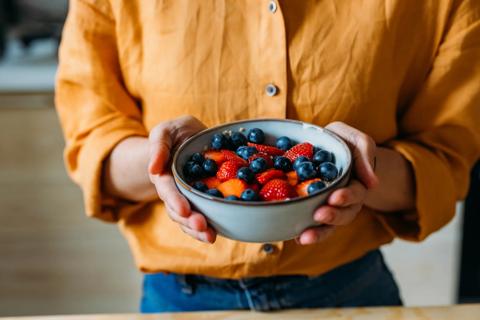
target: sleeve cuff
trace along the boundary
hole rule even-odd
[[[149,136],[141,122],[125,117],[120,117],[112,120],[93,130],[84,141],[78,155],[78,160],[76,164],[76,168],[68,168],[72,174],[72,178],[82,187],[85,210],[88,216],[97,218],[109,222],[116,222],[119,218],[119,211],[122,209],[121,200],[104,194],[102,191],[102,178],[104,161],[119,142],[130,136]],[[65,155],[68,159],[70,148],[67,147]],[[67,160],[66,163],[69,164],[73,163]]]
[[[416,206],[414,209],[401,212],[385,213],[380,213],[378,216],[383,225],[395,236],[406,240],[415,241],[420,241],[446,224],[452,219],[455,213],[456,197],[456,192],[453,178],[447,165],[435,154],[426,148],[414,142],[404,141],[392,141],[387,145],[404,156],[411,165],[414,171],[416,194]]]

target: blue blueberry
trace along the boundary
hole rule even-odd
[[[237,172],[237,176],[238,178],[243,180],[249,184],[254,182],[255,178],[255,176],[252,170],[248,167],[241,167]]]
[[[298,165],[295,171],[296,171],[298,178],[302,181],[311,179],[316,177],[317,173],[314,167],[313,163],[308,161],[309,162],[303,162]]]
[[[276,140],[276,147],[281,150],[286,151],[289,149],[293,146],[293,143],[289,137],[283,136]]]
[[[218,169],[218,167],[215,161],[211,159],[206,159],[203,163],[203,169],[204,173],[208,176],[214,176],[216,173]]]
[[[204,193],[206,193],[212,196],[217,197],[223,198],[223,194],[217,189],[215,188],[211,188],[213,189],[209,189]]]
[[[215,150],[218,150],[227,148],[228,144],[228,140],[226,136],[222,134],[218,133],[217,133],[213,135],[211,139],[211,148]]]
[[[245,201],[257,201],[259,200],[259,196],[258,195],[254,190],[249,188],[249,189],[244,190],[241,195],[241,199]]]
[[[319,165],[317,171],[318,169],[318,174],[321,179],[327,181],[333,181],[338,175],[338,170],[336,166],[332,163],[330,162],[326,162]]]
[[[325,150],[319,150],[314,154],[313,159],[312,159],[314,163],[318,165],[325,162],[332,162],[333,158],[332,153],[329,152]]]
[[[239,200],[241,199],[234,195],[230,195],[224,198],[227,200]]]
[[[304,162],[308,162],[310,161],[307,157],[303,156],[298,156],[300,157],[297,157],[293,163],[293,169],[296,170],[299,165],[300,164]]]
[[[252,128],[254,129],[249,130],[248,135],[248,141],[258,144],[263,144],[265,140],[265,135],[263,131],[261,129],[257,128]]]
[[[292,165],[291,161],[287,158],[282,156],[276,156],[274,160],[274,168],[281,170],[285,172],[289,171],[292,169]]]
[[[189,180],[194,180],[202,177],[204,173],[201,165],[192,161],[189,161],[184,165],[183,170],[184,174],[188,181]]]
[[[241,146],[237,149],[236,153],[237,155],[246,160],[254,154],[258,152],[256,148],[255,147],[247,146]]]
[[[247,145],[247,139],[244,134],[243,134],[240,132],[233,132],[230,137],[230,139],[235,149],[241,146]]]
[[[255,158],[249,165],[249,167],[253,173],[260,173],[266,170],[267,168],[267,163],[265,159],[263,158]]]
[[[321,181],[317,181],[312,183],[307,187],[307,193],[310,194],[320,191],[326,187],[325,183]]]
[[[192,161],[196,163],[201,165],[205,160],[204,156],[201,153],[197,152],[195,153],[193,153],[190,158],[190,161]]]
[[[195,189],[202,192],[206,192],[208,189],[207,185],[203,182],[201,181],[197,181],[191,186]]]

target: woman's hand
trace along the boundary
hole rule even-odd
[[[373,189],[379,184],[379,180],[375,172],[375,167],[377,148],[373,139],[360,131],[341,122],[334,122],[326,126],[327,129],[337,134],[348,144],[353,156],[352,178],[349,184],[345,187],[336,190],[328,197],[327,204],[318,208],[314,213],[314,220],[323,225],[307,229],[296,239],[301,244],[311,244],[323,240],[333,233],[336,226],[346,225],[352,222],[364,204],[367,197],[367,191]]]
[[[192,210],[189,203],[185,197],[181,195],[176,186],[170,168],[171,156],[175,148],[185,140],[196,133],[206,128],[205,125],[195,118],[190,116],[184,116],[173,120],[164,122],[153,128],[150,134],[149,139],[150,158],[148,169],[150,180],[155,186],[158,196],[164,203],[172,220],[178,223],[181,229],[187,234],[194,238],[204,242],[213,243],[216,238],[216,232],[210,227],[207,224],[206,218],[201,214]]]

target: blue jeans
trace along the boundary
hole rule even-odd
[[[246,309],[262,311],[297,308],[347,307],[364,306],[401,305],[402,303],[397,285],[391,273],[385,264],[380,250],[374,250],[357,260],[337,268],[322,275],[313,277],[303,276],[280,276],[247,278],[239,280],[220,279],[196,275],[160,274],[147,274],[144,278],[141,308],[142,313],[189,311],[220,310],[237,310]]]

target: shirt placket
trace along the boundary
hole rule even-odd
[[[284,19],[280,5],[277,0],[259,0],[260,20],[258,34],[258,49],[259,47],[258,62],[259,70],[257,70],[260,96],[261,97],[257,115],[260,118],[285,118],[286,114],[287,76],[287,56],[286,33]]]

